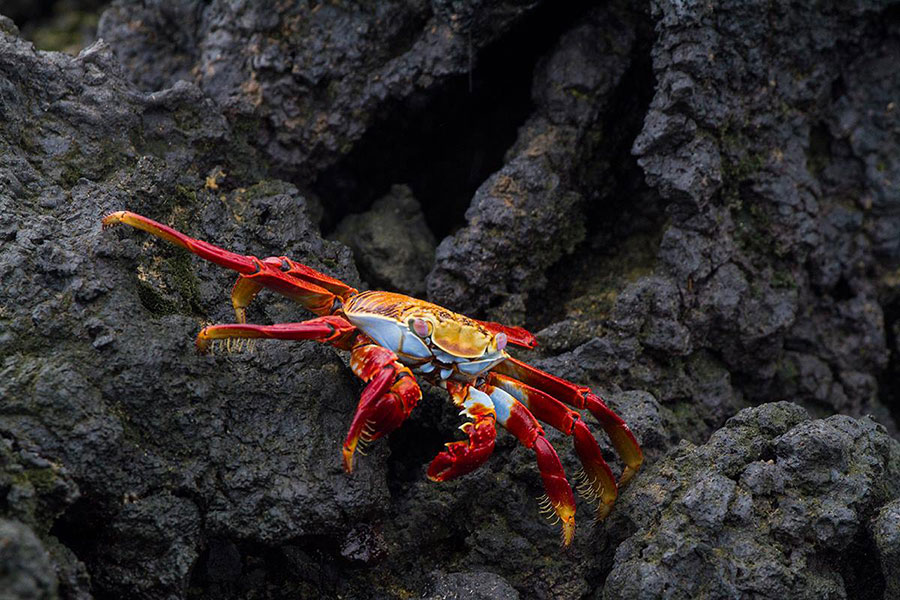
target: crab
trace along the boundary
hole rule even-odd
[[[546,494],[542,497],[541,510],[561,522],[563,546],[571,544],[575,528],[575,498],[556,451],[545,436],[541,421],[570,437],[581,463],[579,492],[595,505],[598,519],[607,517],[620,490],[638,471],[644,456],[627,424],[589,389],[540,370],[512,357],[506,350],[511,345],[532,349],[537,345],[535,337],[523,328],[469,318],[427,301],[388,291],[359,291],[338,280],[284,256],[264,258],[237,254],[191,237],[139,214],[122,210],[102,218],[103,228],[121,223],[145,231],[239,274],[231,295],[237,323],[205,326],[195,339],[198,352],[206,353],[214,343],[240,343],[258,338],[319,341],[350,352],[350,369],[366,383],[342,448],[343,468],[350,473],[356,451],[401,426],[422,397],[417,377],[446,390],[466,421],[460,428],[469,439],[449,442],[430,464],[426,474],[432,481],[446,481],[469,473],[486,463],[494,449],[497,424],[511,433],[525,448],[533,450]],[[247,323],[247,307],[263,287],[295,300],[318,317],[300,322],[260,325]],[[603,457],[599,445],[579,412],[586,408],[602,426],[625,465],[618,481]]]

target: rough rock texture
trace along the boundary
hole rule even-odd
[[[19,522],[0,519],[0,586],[0,597],[12,600],[35,600],[57,598],[58,584],[46,550],[39,539],[31,529]]]
[[[616,11],[598,9],[587,13],[583,23],[564,34],[554,49],[536,67],[532,95],[536,110],[520,130],[517,141],[507,154],[505,166],[481,184],[466,212],[467,226],[442,241],[436,252],[436,264],[428,279],[428,295],[464,312],[485,312],[497,320],[522,323],[529,291],[546,286],[545,271],[584,239],[584,199],[605,171],[597,165],[585,165],[595,158],[598,142],[604,135],[603,113],[629,64],[635,36],[634,26]]]
[[[728,2],[718,5],[657,3],[653,7],[658,36],[653,52],[656,92],[633,150],[649,182],[668,202],[669,222],[662,233],[658,257],[680,300],[673,328],[681,355],[704,348],[713,349],[732,375],[747,381],[742,389],[754,399],[781,397],[805,403],[818,415],[837,411],[857,415],[874,412],[888,419],[877,399],[877,374],[888,363],[883,309],[878,302],[878,280],[871,275],[891,265],[898,253],[885,240],[895,239],[899,224],[892,207],[900,198],[885,192],[879,169],[862,168],[877,138],[890,148],[888,140],[870,118],[875,104],[891,121],[890,99],[881,85],[850,85],[848,80],[878,75],[858,63],[876,64],[892,52],[897,26],[881,17],[879,2],[822,10],[811,5]]]
[[[879,506],[900,493],[900,444],[870,419],[857,420],[841,415],[811,422],[801,407],[788,403],[774,403],[741,411],[699,448],[685,441],[643,475],[642,485],[624,500],[615,518],[626,522],[635,531],[618,549],[602,598],[738,598],[752,596],[807,599],[860,597],[863,588],[870,586],[867,597],[880,597],[883,578],[894,574],[879,569],[864,552],[872,544],[866,525]],[[886,543],[883,532],[877,543]]]
[[[881,570],[885,578],[884,598],[900,597],[900,499],[887,503],[873,518],[871,526],[871,534],[874,540],[880,556]]]
[[[892,2],[575,2],[479,2],[277,3],[119,0],[101,18],[101,41],[76,57],[35,51],[8,19],[0,18],[0,592],[19,598],[611,598],[625,597],[890,598],[898,594],[897,501],[900,491],[896,418],[900,413],[900,223],[897,53],[900,49],[900,9]],[[125,207],[241,253],[290,256],[358,286],[369,283],[422,294],[442,305],[537,330],[541,347],[516,356],[601,393],[640,438],[647,462],[606,523],[591,524],[589,504],[579,498],[576,542],[562,553],[556,530],[539,519],[535,498],[543,492],[533,453],[503,434],[488,465],[463,479],[438,485],[424,478],[426,466],[461,423],[442,390],[431,389],[406,424],[360,460],[351,477],[340,470],[339,448],[361,388],[339,353],[314,343],[264,343],[251,354],[196,355],[192,338],[205,323],[233,321],[228,294],[234,275],[129,228],[100,231],[99,217]],[[295,303],[261,293],[249,310],[250,321],[269,323],[306,318]],[[547,429],[569,475],[579,468],[569,437]],[[616,472],[622,466],[602,434],[601,447]]]
[[[425,278],[434,261],[435,243],[434,235],[426,224],[419,202],[414,198],[408,186],[398,185],[393,187],[389,194],[375,202],[369,211],[359,214],[351,214],[342,220],[332,236],[353,250],[355,260],[363,277],[371,287],[400,292],[423,298],[425,287]]]
[[[437,576],[432,593],[426,597],[430,600],[462,600],[466,599],[479,600],[518,600],[520,597],[518,593],[497,575],[487,572],[477,572],[475,573],[463,573],[441,574]]]
[[[233,118],[252,130],[251,141],[281,168],[310,177],[345,154],[387,106],[438,86],[450,76],[468,72],[472,53],[494,40],[539,3],[535,0],[522,2],[427,2],[423,0],[377,2],[369,5],[287,2],[270,5],[253,2],[150,2],[119,0],[102,17],[98,35],[109,41],[139,87],[156,91],[182,79],[193,80]]]

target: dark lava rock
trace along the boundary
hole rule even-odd
[[[872,420],[837,416],[822,420],[809,420],[804,409],[786,402],[742,410],[700,447],[685,442],[644,473],[622,501],[613,518],[633,533],[619,547],[604,589],[603,598],[820,598],[875,597],[894,574],[880,570],[875,555],[888,549],[882,563],[891,565],[892,552],[885,544],[885,534],[876,533],[874,544],[866,529],[869,520],[886,501],[900,493],[900,445]],[[876,523],[891,519],[889,507]]]
[[[332,236],[352,249],[362,277],[374,288],[403,292],[410,295],[421,297],[425,290],[425,278],[434,261],[435,239],[426,223],[420,206],[408,186],[399,185],[393,187],[388,195],[376,201],[366,213],[348,215],[340,223]]]
[[[377,453],[351,477],[341,476],[339,448],[359,387],[332,350],[314,345],[259,345],[256,354],[206,357],[195,354],[192,339],[204,322],[234,320],[227,296],[232,275],[128,228],[101,232],[98,218],[115,209],[133,209],[240,252],[291,256],[358,285],[348,249],[322,240],[305,212],[303,196],[291,185],[269,179],[239,188],[241,169],[219,168],[210,156],[243,152],[224,121],[196,88],[185,83],[155,94],[142,94],[121,78],[108,48],[97,44],[77,57],[36,53],[28,44],[5,33],[0,40],[0,72],[4,95],[0,167],[3,192],[0,196],[2,364],[0,432],[15,447],[40,449],[41,460],[65,466],[64,479],[29,467],[7,484],[12,516],[32,518],[42,536],[51,531],[86,564],[94,586],[116,596],[182,596],[205,535],[229,536],[269,544],[327,531],[340,535],[359,515],[385,510],[386,488]],[[297,305],[268,295],[250,307],[252,321],[296,321]]]
[[[463,75],[471,69],[472,54],[494,40],[532,10],[539,2],[427,2],[423,0],[378,2],[370,5],[288,2],[274,4],[182,1],[148,3],[136,0],[118,0],[103,14],[98,35],[109,42],[139,88],[152,91],[169,87],[182,78],[193,81],[222,107],[231,120],[253,130],[253,142],[285,171],[310,176],[343,156],[390,104],[438,87],[450,77]]]
[[[885,580],[884,599],[900,597],[900,499],[891,502],[881,508],[874,518],[871,525],[872,534],[880,559],[881,572]]]
[[[58,582],[47,551],[39,539],[29,527],[19,522],[0,519],[0,597],[4,600],[49,600],[58,598]]]
[[[743,380],[742,390],[754,400],[790,397],[820,415],[842,412],[858,416],[873,412],[893,430],[893,421],[878,401],[877,375],[888,363],[883,309],[871,273],[890,268],[897,255],[888,251],[883,240],[898,224],[892,205],[899,197],[884,194],[881,172],[860,169],[860,161],[872,161],[898,140],[883,137],[890,120],[858,116],[890,104],[878,69],[895,44],[897,28],[881,19],[884,3],[836,6],[834,12],[786,2],[775,7],[737,1],[712,5],[653,3],[658,37],[652,53],[657,86],[644,125],[632,148],[649,184],[669,202],[670,222],[663,228],[658,257],[678,293],[677,324],[691,335],[689,349],[714,348],[728,370]],[[774,29],[767,25],[767,15],[779,14]],[[879,78],[866,86],[858,78]]]
[[[428,278],[428,296],[464,313],[488,314],[493,320],[522,323],[529,292],[546,286],[545,271],[565,254],[570,254],[584,236],[584,181],[580,181],[586,162],[592,160],[595,140],[602,135],[603,127],[600,117],[629,64],[635,34],[632,26],[615,7],[590,11],[583,23],[564,34],[550,54],[536,67],[532,95],[537,109],[520,130],[519,138],[507,155],[506,164],[479,187],[466,214],[467,226],[441,242],[436,253],[436,264]]]
[[[643,39],[639,20],[631,19],[637,33],[626,78],[617,91],[637,89],[627,101],[613,95],[613,109],[632,108],[642,99],[640,83],[644,67],[653,89],[633,137],[617,127],[611,112],[603,115],[608,144],[616,145],[616,132],[628,139],[636,164],[616,154],[588,205],[585,241],[549,269],[536,267],[526,304],[537,324],[546,327],[539,337],[554,356],[547,360],[576,380],[650,391],[676,418],[678,436],[701,443],[739,408],[780,398],[799,402],[816,416],[844,413],[859,417],[870,413],[896,434],[898,362],[890,347],[897,313],[897,194],[885,192],[895,165],[897,116],[889,92],[897,75],[885,69],[900,37],[893,13],[884,3],[838,4],[827,10],[788,2],[772,4],[739,1],[714,4],[653,2],[649,8],[656,27],[648,65],[641,62]],[[464,248],[468,259],[448,261],[462,276],[431,275],[444,284],[434,291],[454,297],[480,298],[466,289],[464,281],[497,242],[489,236]],[[444,241],[438,251],[438,271],[444,254],[464,251]],[[479,307],[503,305],[503,297],[496,297]],[[647,188],[632,181],[643,176]],[[619,121],[629,123],[627,109]],[[534,265],[532,257],[517,262]]]

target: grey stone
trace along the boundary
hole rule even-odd
[[[389,194],[375,202],[367,213],[349,215],[342,220],[332,236],[351,248],[362,276],[371,286],[421,297],[425,290],[425,278],[433,263],[436,241],[426,223],[419,204],[408,187],[399,185],[393,187]]]
[[[884,598],[891,598],[900,596],[900,500],[894,500],[881,508],[873,519],[871,524],[872,534],[879,554],[881,571],[885,579],[885,585]]]
[[[619,547],[602,596],[607,599],[622,598],[758,597],[827,598],[853,597],[858,592],[853,586],[879,586],[877,567],[862,561],[829,561],[828,556],[875,551],[866,537],[868,515],[900,492],[900,443],[889,437],[881,426],[866,418],[857,420],[841,415],[822,420],[809,420],[802,409],[786,402],[742,410],[702,446],[682,444],[636,479],[617,512],[612,516],[618,528],[626,520],[633,532]],[[885,565],[892,564],[893,554],[881,528],[891,518],[888,506],[874,523],[876,543]],[[884,582],[893,581],[889,570],[883,569]]]
[[[0,600],[54,600],[58,597],[58,583],[52,563],[45,548],[40,540],[30,528],[20,522],[0,519]]]

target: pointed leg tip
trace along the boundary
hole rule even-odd
[[[601,502],[597,504],[596,513],[596,521],[601,522],[605,520],[611,512],[614,504],[608,504]]]
[[[342,464],[345,472],[349,474],[353,472],[353,460],[354,448],[345,446],[342,451]]]
[[[572,542],[574,538],[575,526],[575,520],[573,516],[566,520],[562,522],[562,542],[564,548],[569,547]]]
[[[121,222],[122,218],[126,213],[126,211],[118,211],[109,214],[102,218],[101,221],[102,226],[104,229],[112,226]]]
[[[623,471],[618,482],[618,486],[620,489],[625,487],[632,479],[638,472],[638,468],[633,468],[629,466],[626,466]]]

